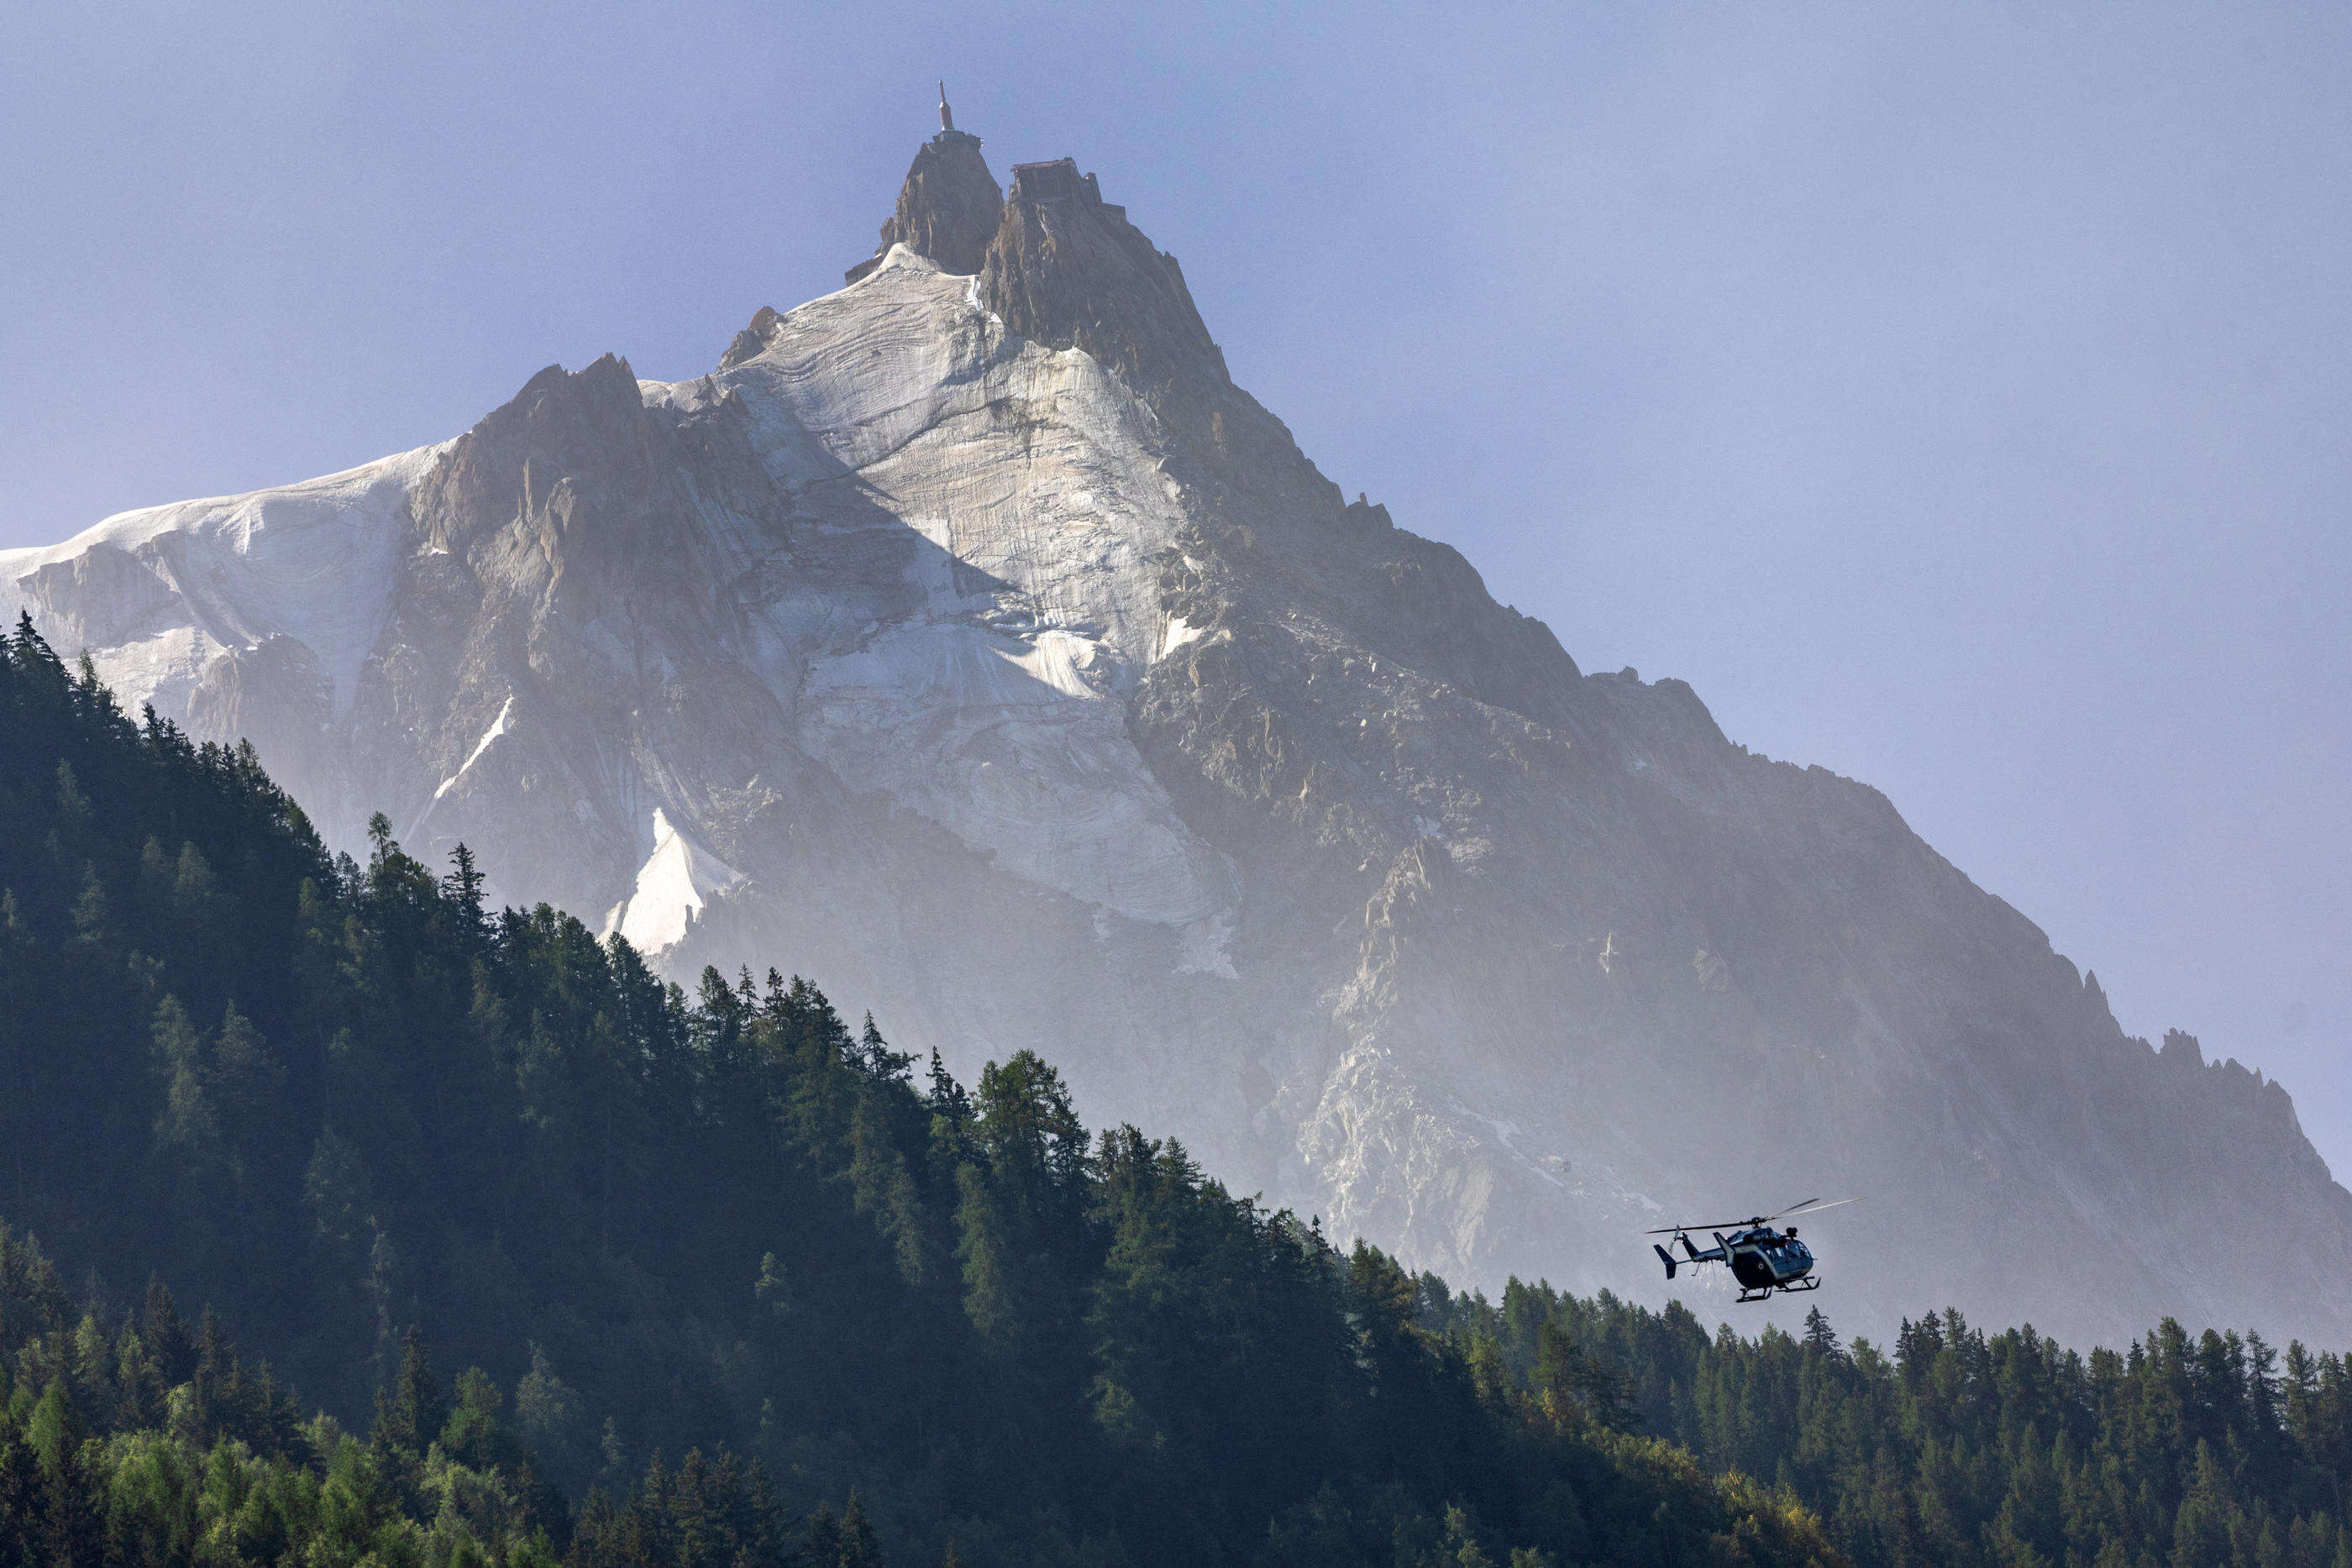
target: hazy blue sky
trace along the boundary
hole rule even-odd
[[[1691,679],[1733,738],[1878,784],[1931,842],[2099,974],[2128,1030],[2179,1028],[2285,1081],[2338,1175],[2352,1174],[2351,810],[2352,586],[2352,8],[2216,5],[1293,7],[1108,16],[1108,7],[188,5],[0,5],[0,545],[52,541],[118,508],[308,476],[458,432],[543,366],[621,350],[647,377],[700,373],[754,310],[824,293],[871,246],[942,76],[993,165],[1072,152],[1185,269],[1232,366],[1336,480],[1470,555],[1498,595],[1546,619],[1582,664]]]

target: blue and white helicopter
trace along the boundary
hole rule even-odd
[[[1795,1225],[1777,1229],[1774,1222],[1800,1216],[1806,1217],[1860,1199],[1849,1198],[1827,1203],[1811,1197],[1787,1210],[1738,1221],[1697,1223],[1662,1228],[1646,1234],[1673,1236],[1686,1256],[1678,1260],[1663,1244],[1653,1244],[1672,1281],[1682,1263],[1726,1262],[1740,1289],[1738,1301],[1761,1301],[1777,1291],[1790,1293],[1818,1289],[1822,1281],[1811,1273],[1815,1260],[1809,1248],[1799,1239]],[[1716,1245],[1705,1250],[1695,1248],[1687,1233],[1692,1230],[1708,1230]]]

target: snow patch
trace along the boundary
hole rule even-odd
[[[878,273],[903,267],[933,274],[944,274],[945,269],[935,260],[913,250],[902,242],[894,242],[875,270]]]
[[[966,301],[973,311],[982,317],[991,324],[1001,329],[1003,325],[1002,318],[987,308],[979,293],[980,276],[976,274],[971,277],[966,293]]]
[[[653,811],[654,849],[638,873],[632,896],[609,913],[603,934],[608,937],[616,931],[642,954],[651,958],[679,944],[707,906],[708,900],[742,882],[742,874],[692,841],[672,825],[660,807]]]
[[[1154,664],[1202,637],[1205,629],[1191,626],[1182,615],[1171,614],[1167,617],[1160,648],[1154,655]]]
[[[459,780],[497,738],[506,732],[514,699],[510,694],[505,700],[493,724],[482,737],[455,774],[444,780],[436,790],[433,798],[436,802]]]

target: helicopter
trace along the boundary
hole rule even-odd
[[[1795,1225],[1779,1230],[1773,1222],[1801,1215],[1810,1218],[1812,1214],[1860,1199],[1849,1198],[1824,1204],[1816,1197],[1778,1213],[1738,1221],[1677,1225],[1646,1232],[1652,1235],[1671,1235],[1687,1256],[1679,1260],[1663,1244],[1653,1244],[1672,1281],[1681,1263],[1726,1262],[1741,1290],[1738,1299],[1741,1302],[1767,1301],[1776,1291],[1790,1293],[1818,1290],[1822,1281],[1811,1272],[1815,1260],[1809,1248],[1798,1239]],[[1687,1232],[1694,1229],[1709,1230],[1716,1245],[1703,1251],[1693,1245]]]

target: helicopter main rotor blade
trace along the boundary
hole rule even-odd
[[[1749,1228],[1801,1214],[1808,1216],[1829,1208],[1863,1200],[1855,1197],[1823,1202],[1816,1197],[1775,1214],[1749,1217],[1727,1221],[1709,1222],[1694,1222],[1645,1231],[1648,1235],[1669,1235],[1690,1231],[1711,1230],[1718,1228]]]

